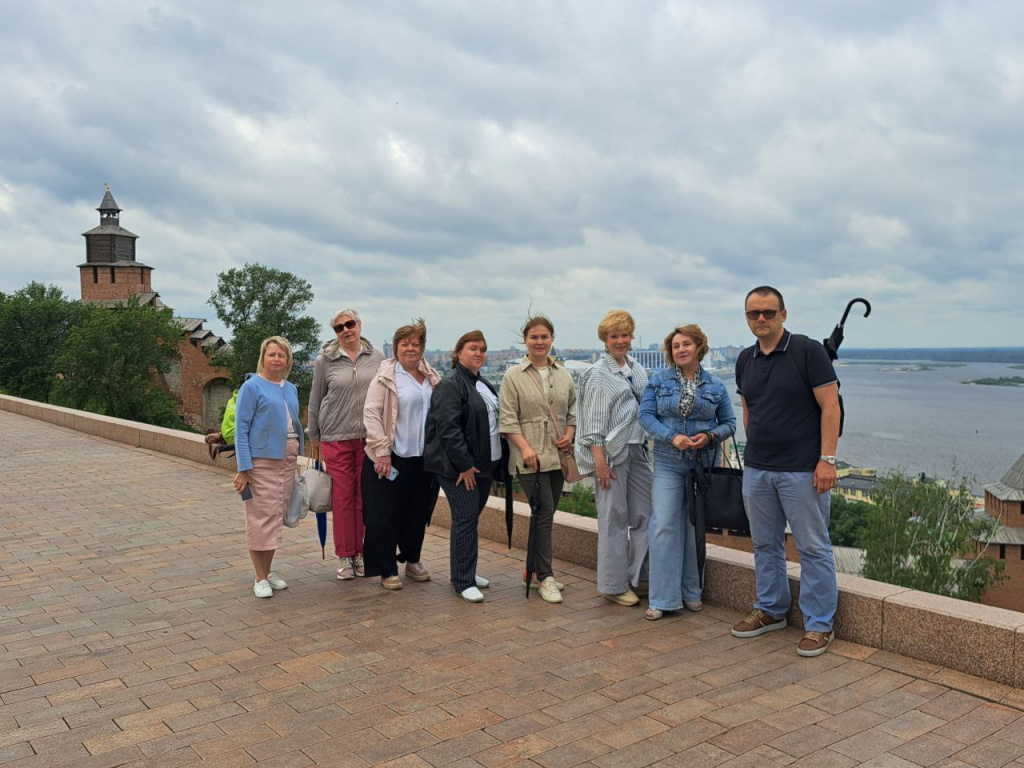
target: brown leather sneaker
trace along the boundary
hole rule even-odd
[[[755,637],[771,631],[781,630],[788,625],[785,616],[777,619],[760,610],[754,610],[744,620],[733,627],[731,631],[732,635],[739,638],[746,638]]]
[[[830,631],[826,633],[811,631],[807,631],[799,643],[797,649],[797,654],[803,657],[815,657],[824,654],[828,649],[834,637],[834,632]]]

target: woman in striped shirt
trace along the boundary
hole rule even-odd
[[[576,446],[576,459],[581,472],[595,475],[595,491],[599,530],[598,549],[598,591],[614,603],[626,606],[639,605],[639,599],[634,589],[647,585],[648,522],[652,511],[651,491],[652,475],[645,434],[638,424],[639,404],[648,381],[646,370],[629,355],[636,323],[627,311],[616,309],[608,312],[598,326],[598,337],[605,344],[606,352],[579,380]]]

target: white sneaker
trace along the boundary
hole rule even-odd
[[[341,557],[339,560],[339,566],[336,573],[336,578],[339,580],[350,580],[355,578],[355,573],[353,563],[353,558],[349,557]]]
[[[560,591],[554,578],[550,576],[543,580],[539,588],[539,594],[544,601],[550,603],[562,603],[563,599]]]
[[[273,590],[277,591],[287,589],[288,586],[286,581],[281,578],[275,571],[271,571],[267,577],[267,581]]]
[[[255,581],[254,584],[253,591],[256,597],[261,598],[269,598],[273,596],[273,590],[268,580],[264,579],[264,580]]]
[[[476,586],[480,588],[488,588],[490,585],[490,581],[484,577],[477,575],[476,574],[475,579]]]
[[[484,601],[484,595],[476,586],[470,587],[460,593],[460,596],[465,600],[469,602],[478,603]]]

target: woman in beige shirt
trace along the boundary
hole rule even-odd
[[[527,353],[522,362],[507,372],[500,387],[500,431],[508,439],[511,449],[509,474],[519,473],[524,490],[529,495],[537,494],[539,505],[535,531],[536,555],[534,564],[543,600],[553,603],[562,603],[560,585],[554,579],[552,568],[552,531],[554,512],[561,494],[564,482],[559,459],[559,451],[572,451],[576,419],[576,393],[571,374],[549,356],[554,340],[553,323],[543,314],[530,318],[521,330]]]

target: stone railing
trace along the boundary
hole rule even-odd
[[[937,596],[848,575],[839,574],[839,605],[834,627],[838,638],[1017,688],[1024,687],[1024,613]],[[210,460],[202,436],[0,395],[0,409],[129,445],[234,472],[233,459]],[[754,599],[753,556],[749,553],[708,545],[704,597],[711,603],[742,611],[748,610]],[[556,511],[553,535],[554,549],[560,559],[589,568],[596,567],[597,521]],[[480,536],[493,541],[507,541],[503,499],[492,498],[480,519]],[[513,546],[525,550],[529,516],[528,504],[514,502]],[[450,513],[442,494],[434,514],[433,525],[450,527]],[[789,575],[795,606],[800,586],[800,565],[789,563]],[[792,625],[801,626],[802,615],[794,608],[787,617]]]

